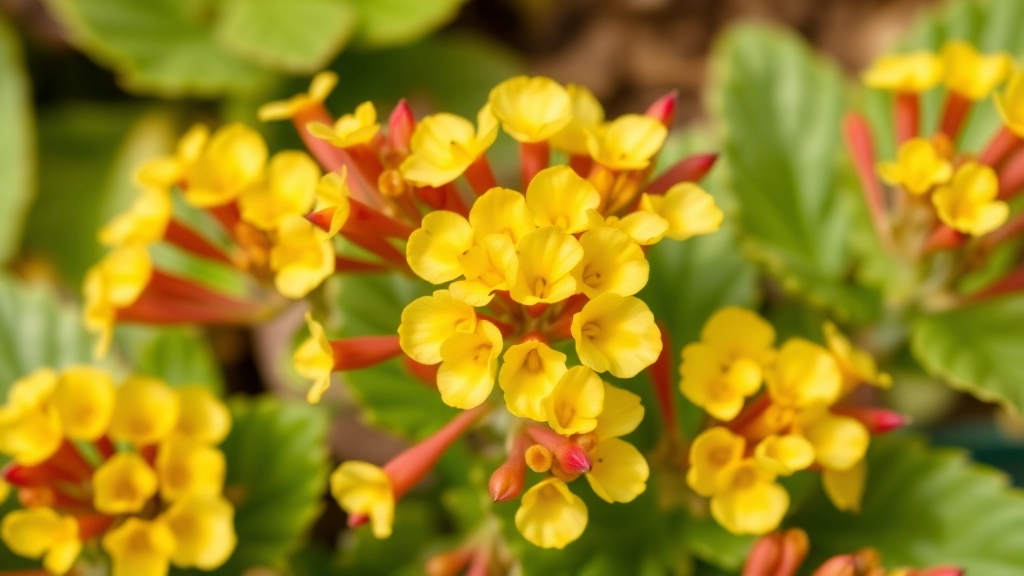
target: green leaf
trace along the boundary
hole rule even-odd
[[[880,304],[877,292],[850,285],[847,280],[852,265],[847,237],[851,227],[851,214],[842,192],[840,121],[844,106],[841,77],[835,66],[819,59],[794,35],[761,27],[745,26],[734,29],[717,46],[714,57],[715,81],[711,94],[725,128],[724,153],[732,188],[739,205],[739,226],[751,252],[776,276],[787,290],[801,293],[813,303],[833,309],[837,315],[861,319],[874,317]]]
[[[0,263],[6,263],[17,251],[25,216],[28,210],[33,192],[34,149],[33,120],[29,80],[23,66],[21,53],[17,38],[4,19],[0,16],[0,124],[3,128],[0,138]]]
[[[125,87],[134,91],[166,97],[195,96],[213,96],[228,92],[250,91],[266,82],[269,76],[255,64],[227,50],[218,43],[213,30],[216,14],[216,4],[208,0],[47,0],[51,11],[69,32],[75,45],[99,62],[114,69]]]
[[[1024,332],[1020,329],[1024,322],[1024,295],[999,298],[949,311],[920,317],[913,325],[911,345],[915,356],[929,372],[942,377],[953,387],[970,393],[984,400],[1001,402],[1024,413],[1024,365],[1021,361],[1021,352],[1024,348]]]
[[[229,401],[233,419],[231,433],[221,446],[227,461],[226,494],[236,505],[235,526],[239,544],[226,564],[214,571],[201,573],[225,576],[236,576],[253,567],[281,567],[289,554],[295,550],[311,523],[321,511],[329,467],[326,443],[327,419],[324,411],[303,403],[282,401],[271,397],[237,398]]]
[[[454,19],[465,0],[348,0],[359,9],[360,20],[358,38],[361,44],[374,47],[392,46],[407,43],[423,37],[431,31]]]
[[[218,40],[234,52],[251,58],[268,67],[295,73],[313,73],[324,67],[347,41],[356,24],[357,12],[351,5],[343,0],[291,0],[284,2],[277,0],[226,0],[223,4],[216,32]]]
[[[964,452],[949,449],[933,450],[917,439],[896,436],[873,439],[868,458],[868,481],[860,514],[843,514],[829,504],[820,487],[789,523],[804,528],[811,538],[812,565],[832,555],[846,553],[865,547],[877,548],[887,566],[928,567],[942,565],[962,567],[967,573],[988,576],[1017,576],[1024,561],[1024,533],[1019,528],[1024,522],[1024,493],[1009,487],[1006,476],[990,468],[969,463]]]
[[[173,327],[159,328],[137,325],[118,326],[118,342],[120,349],[124,350],[134,373],[156,377],[176,386],[198,384],[208,387],[218,395],[223,394],[224,384],[221,371],[209,342],[201,331],[192,327]]]

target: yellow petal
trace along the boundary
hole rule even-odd
[[[1009,216],[1009,209],[1005,202],[997,200],[999,189],[998,179],[995,172],[992,168],[973,162],[966,162],[957,169],[950,184],[937,188],[932,196],[932,200],[940,219],[949,226],[962,232],[976,236],[984,235],[1003,224]]]
[[[941,54],[944,66],[944,81],[947,89],[970,100],[977,101],[986,99],[1011,71],[1013,66],[1012,58],[1008,54],[1002,53],[987,55],[982,55],[969,43],[959,40],[951,40],[944,44]]]
[[[453,298],[475,306],[483,306],[489,303],[495,290],[509,290],[514,283],[518,273],[518,260],[512,238],[504,234],[491,234],[481,239],[479,244],[472,247],[459,257],[459,263],[466,280],[454,282],[449,286]]]
[[[523,237],[517,248],[519,259],[517,280],[510,292],[511,297],[516,301],[525,305],[560,302],[577,292],[577,282],[570,273],[583,257],[583,249],[578,241],[556,226],[547,226],[536,230]]]
[[[800,338],[792,338],[785,343],[779,353],[775,364],[766,374],[767,387],[773,399],[777,403],[787,406],[802,408],[817,404],[830,405],[838,398],[842,385],[842,379],[837,362],[827,350],[816,344]]]
[[[617,438],[612,438],[598,443],[591,454],[592,468],[586,475],[588,482],[598,496],[609,503],[625,503],[631,501],[644,492],[650,471],[647,463],[642,454],[632,445]]]
[[[601,440],[620,437],[630,433],[637,428],[642,421],[645,411],[639,395],[604,382],[604,406],[597,418],[597,424],[593,432]]]
[[[174,535],[176,545],[170,561],[179,568],[198,568],[202,570],[213,570],[224,564],[235,549],[237,538],[234,527],[234,507],[220,495],[194,495],[174,503],[160,517],[160,521],[166,525]]]
[[[469,333],[458,332],[450,336],[440,347],[442,362],[437,374],[437,387],[443,401],[450,406],[462,409],[471,409],[483,403],[491,393],[497,373],[497,362],[502,350],[502,335],[495,325],[482,319],[477,325],[475,332]]]
[[[138,446],[155,444],[168,436],[177,424],[179,412],[179,398],[168,385],[157,379],[140,376],[134,376],[128,378],[116,391],[114,410],[110,421],[109,434],[113,440],[130,442]]]
[[[725,488],[711,499],[711,509],[713,517],[725,528],[735,534],[745,534],[760,535],[773,531],[778,527],[789,506],[789,496],[785,489],[772,481],[773,477],[758,470],[752,459],[734,465],[723,473]]]
[[[414,360],[422,364],[433,365],[442,361],[440,350],[443,342],[457,332],[471,333],[476,330],[477,318],[473,307],[452,297],[448,290],[438,290],[431,296],[420,297],[412,302],[403,310],[398,331],[402,350]]]
[[[582,363],[598,372],[609,371],[614,377],[631,378],[656,360],[662,349],[662,339],[652,314],[646,304],[634,297],[625,297],[614,294],[604,294],[588,302],[580,312],[573,316],[571,332],[576,344],[576,351]]]
[[[92,481],[94,492],[93,503],[97,511],[108,515],[129,514],[139,512],[156,493],[158,486],[158,476],[141,455],[133,452],[120,452],[105,461],[94,473]]]
[[[862,498],[866,482],[867,466],[864,458],[848,470],[841,471],[826,468],[822,473],[822,480],[825,491],[830,500],[839,510],[856,513],[860,512]]]
[[[937,55],[927,52],[916,52],[907,54],[883,56],[877,60],[866,70],[861,75],[862,82],[872,88],[897,92],[916,93],[924,92],[938,84],[943,79],[943,62]]]
[[[332,127],[327,127],[321,124],[314,123],[309,127],[311,135],[317,138],[329,141],[333,145],[339,148],[347,148],[368,143],[374,138],[380,129],[380,125],[376,121],[376,111],[374,105],[370,101],[360,104],[352,114],[346,114],[338,118]]]
[[[334,248],[327,234],[315,226],[302,216],[290,215],[280,221],[275,243],[270,253],[270,267],[275,273],[274,283],[278,291],[285,297],[296,299],[304,297],[335,272],[336,258]]]
[[[776,335],[773,327],[756,313],[746,309],[737,307],[727,307],[719,310],[712,315],[705,324],[701,333],[701,341],[710,345],[719,350],[729,362],[741,357],[745,357],[764,364],[770,361],[773,355],[773,347]]]
[[[554,166],[538,172],[530,182],[526,194],[526,202],[537,226],[557,226],[567,233],[573,234],[587,230],[590,226],[588,211],[597,209],[601,200],[600,195],[591,183],[581,177],[573,170],[566,166]]]
[[[649,165],[652,158],[661,148],[667,136],[667,128],[658,120],[648,116],[636,114],[625,114],[598,130],[587,130],[587,147],[591,156],[595,161],[612,170],[643,170]]]
[[[683,182],[673,186],[663,195],[642,194],[640,210],[655,213],[664,218],[668,225],[664,236],[674,240],[685,240],[691,237],[710,233],[718,230],[722,223],[724,216],[711,195],[692,182]]]
[[[830,322],[825,322],[823,329],[827,345],[835,358],[842,373],[844,389],[848,391],[860,383],[864,383],[886,389],[892,386],[892,378],[887,374],[878,370],[874,359],[868,353],[853,346],[851,342]]]
[[[172,201],[168,190],[151,186],[144,186],[129,209],[117,216],[99,232],[99,240],[103,245],[114,247],[129,244],[146,244],[156,242],[163,238],[172,214]]]
[[[685,346],[682,353],[680,390],[686,398],[719,420],[730,421],[738,415],[748,397],[758,390],[761,382],[761,370],[758,364],[744,357],[738,358],[734,363],[729,363],[726,356],[720,349],[705,343],[696,343]]]
[[[231,427],[231,415],[224,403],[211,392],[209,388],[199,385],[188,385],[174,388],[179,400],[179,404],[188,408],[181,411],[175,429],[178,434],[197,442],[215,445],[223,441],[226,437]]]
[[[524,196],[518,192],[505,188],[496,187],[489,190],[475,201],[470,211],[468,220],[478,241],[491,234],[503,234],[509,236],[517,245],[522,237],[536,229],[533,219]]]
[[[462,268],[458,259],[473,246],[474,234],[469,222],[459,214],[443,210],[429,213],[423,219],[420,227],[410,235],[406,250],[407,260],[411,268],[417,275],[431,283],[438,284],[450,281],[462,275]]]
[[[401,163],[400,170],[403,178],[418,185],[438,187],[451,182],[457,178],[494,143],[497,133],[497,122],[488,103],[478,112],[478,123],[476,131],[469,121],[456,115],[444,113],[425,117],[418,122],[410,142],[411,154]]]
[[[536,341],[529,341],[509,347],[503,356],[503,361],[498,377],[499,385],[504,392],[504,397],[508,410],[515,416],[541,421],[547,421],[546,400],[567,370],[565,363],[566,355],[552,349],[544,343]]]
[[[649,275],[649,264],[640,246],[624,232],[615,228],[601,227],[586,232],[578,239],[583,250],[583,257],[572,272],[578,287],[590,299],[609,293],[632,297],[646,285]]]
[[[1019,136],[1024,135],[1024,71],[1017,70],[1010,78],[1004,91],[995,95],[995,101],[999,112],[1004,122],[1010,130]]]
[[[175,435],[161,444],[156,461],[156,468],[159,479],[161,498],[166,501],[175,501],[191,495],[218,495],[222,490],[225,476],[226,464],[224,454],[219,450],[184,437]]]
[[[565,127],[551,137],[550,143],[552,148],[573,155],[587,155],[586,136],[586,129],[599,127],[604,120],[604,111],[600,103],[591,91],[584,86],[570,83],[565,86],[572,105],[572,119]]]
[[[755,457],[760,466],[779,475],[786,476],[810,466],[815,461],[815,451],[813,445],[802,436],[794,434],[779,436],[770,436],[761,441],[755,449]]]
[[[902,186],[904,190],[915,195],[925,194],[935,186],[947,182],[953,174],[952,164],[940,154],[934,143],[929,140],[921,138],[914,138],[907,141],[899,147],[896,163],[880,163],[877,170],[884,180],[890,184]]]
[[[833,414],[823,411],[814,411],[810,414],[804,415],[803,434],[814,448],[816,462],[826,468],[842,471],[848,470],[857,464],[865,455],[870,441],[870,434],[863,424],[853,418]]]
[[[187,185],[184,189],[185,199],[194,206],[204,208],[227,204],[235,200],[242,191],[256,183],[262,175],[268,154],[266,144],[258,132],[242,124],[230,124],[217,130],[184,175]]]
[[[522,497],[521,504],[515,515],[516,527],[527,541],[542,548],[561,549],[578,538],[585,530],[588,518],[587,507],[579,497],[571,493],[565,483],[553,477],[549,477],[530,488]]]
[[[366,462],[350,460],[343,463],[331,474],[330,481],[331,494],[348,515],[367,515],[370,519],[373,533],[376,538],[386,538],[391,536],[395,503],[390,480],[381,468]]]
[[[176,540],[173,533],[165,523],[159,520],[149,521],[131,517],[119,526],[108,531],[102,539],[102,545],[111,558],[112,576],[165,576],[168,571],[170,558],[176,547]]]
[[[619,220],[614,220],[610,218],[606,225],[616,228],[626,233],[636,242],[642,246],[652,245],[660,241],[668,230],[669,226],[669,221],[654,212],[644,211],[637,211],[629,214]]]
[[[42,557],[52,546],[60,530],[61,516],[51,508],[43,507],[30,508],[14,510],[6,514],[0,523],[0,534],[5,545],[12,551],[20,556],[34,559]]]
[[[560,85],[549,78],[518,76],[505,81],[491,90],[489,100],[493,113],[501,123],[506,132],[520,142],[539,142],[549,139],[567,125],[572,119],[573,107],[568,92]]]
[[[300,344],[293,355],[293,364],[296,371],[303,377],[311,380],[313,384],[308,393],[307,400],[311,403],[319,402],[323,394],[329,386],[335,363],[333,349],[321,324],[313,320],[312,316],[308,311],[305,317],[310,336],[307,340]]]
[[[545,402],[548,424],[556,432],[563,435],[581,434],[593,431],[597,425],[597,419],[603,409],[605,401],[604,393],[605,389],[604,384],[597,374],[585,366],[575,366],[567,371],[560,379]]]
[[[694,491],[703,496],[711,496],[718,492],[722,472],[731,466],[741,461],[746,445],[744,438],[735,434],[723,427],[715,427],[702,432],[694,441],[690,449],[690,467],[687,473],[687,483]]]
[[[242,191],[238,201],[242,219],[263,230],[269,231],[276,230],[284,218],[291,216],[304,216],[311,209],[316,198],[317,188],[321,175],[318,165],[305,153],[296,151],[285,151],[274,155],[270,161],[264,181]]]
[[[316,187],[317,209],[335,208],[327,235],[333,236],[339,232],[347,221],[351,211],[351,204],[349,200],[351,193],[347,183],[347,166],[342,166],[340,173],[332,172],[325,174],[320,180]]]
[[[103,370],[87,366],[72,366],[63,371],[57,384],[51,403],[65,434],[72,438],[89,441],[96,440],[106,432],[113,411],[115,392],[112,378]]]

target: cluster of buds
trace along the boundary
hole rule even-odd
[[[762,537],[755,543],[749,554],[741,576],[796,576],[804,561],[809,549],[809,542],[806,533],[799,529],[791,529],[784,532],[773,533]],[[943,567],[923,569],[913,569],[905,568],[888,570],[883,567],[879,553],[873,549],[863,549],[856,552],[832,557],[811,573],[811,576],[961,576],[965,573],[961,568]]]
[[[467,411],[442,431],[381,468],[365,462],[343,462],[332,479],[334,494],[356,524],[370,519],[377,537],[390,535],[394,502],[431,468],[443,449],[482,411],[492,407],[495,381],[504,393],[500,405],[516,418],[506,418],[509,460],[496,471],[490,487],[495,501],[513,500],[523,492],[526,468],[549,475],[525,492],[515,522],[527,540],[541,547],[560,548],[579,537],[587,522],[587,509],[566,485],[584,474],[597,494],[608,502],[629,502],[644,490],[649,467],[637,449],[619,438],[637,427],[644,415],[638,396],[602,381],[600,373],[629,379],[653,363],[662,351],[662,336],[647,305],[634,295],[647,284],[649,269],[644,250],[663,239],[681,240],[718,230],[724,216],[710,195],[695,184],[711,167],[715,156],[688,157],[651,180],[655,157],[664,143],[675,106],[674,94],[658,100],[645,115],[629,114],[605,123],[603,110],[589,90],[540,77],[516,77],[495,87],[473,123],[446,112],[415,121],[403,103],[391,114],[387,136],[379,134],[374,108],[368,103],[333,123],[315,92],[322,75],[308,93],[264,108],[264,118],[292,118],[312,153],[327,167],[346,174],[344,201],[309,214],[309,220],[326,230],[344,232],[356,205],[382,223],[375,230],[395,231],[391,238],[406,240],[404,265],[424,281],[445,286],[408,304],[395,334],[330,340],[320,324],[307,315],[310,335],[293,356],[297,371],[312,380],[309,401],[318,401],[330,385],[331,373],[368,367],[403,354],[412,372],[436,387],[444,404]],[[498,186],[485,152],[497,137],[499,126],[520,144],[522,192]],[[551,165],[552,149],[564,153],[569,163]],[[566,365],[574,349],[581,366]]]
[[[732,306],[716,312],[703,327],[699,342],[687,345],[682,352],[680,389],[684,395],[717,422],[697,436],[690,447],[687,483],[699,496],[710,497],[711,514],[724,527],[735,534],[764,534],[777,528],[789,507],[789,495],[776,479],[805,469],[820,471],[826,492],[838,509],[858,511],[867,469],[864,460],[871,434],[889,431],[906,423],[900,415],[881,409],[839,406],[839,402],[862,384],[886,388],[892,383],[888,375],[879,371],[870,355],[856,348],[829,322],[823,327],[827,348],[802,338],[792,337],[775,349],[775,329],[756,313]]]
[[[163,576],[171,564],[180,568],[216,569],[225,562],[235,548],[234,507],[222,496],[226,458],[216,446],[226,437],[231,425],[230,412],[208,389],[198,386],[171,387],[156,378],[132,376],[116,387],[109,373],[91,366],[71,366],[59,372],[44,367],[12,384],[6,404],[0,406],[0,452],[13,460],[3,471],[3,481],[15,489],[21,506],[0,519],[0,537],[9,549],[25,558],[42,559],[45,569],[56,576],[69,572],[85,546],[95,540],[110,557],[113,576]]]
[[[969,265],[1000,243],[1024,231],[1024,217],[1010,218],[1009,200],[1024,188],[1024,72],[1014,72],[1014,63],[1007,54],[982,54],[965,41],[953,40],[946,43],[939,54],[920,52],[882,57],[861,75],[866,86],[893,93],[895,159],[876,163],[873,136],[867,120],[856,112],[846,116],[845,135],[875,227],[883,247],[896,257],[912,261],[943,251],[952,251]],[[959,150],[960,133],[976,104],[989,98],[1009,77],[1006,89],[993,97],[1004,124],[981,151]],[[941,84],[945,87],[945,100],[934,134],[921,133],[921,95]],[[1012,285],[990,287],[998,293],[1020,284],[1019,273],[1003,279]],[[891,186],[884,190],[878,179]]]

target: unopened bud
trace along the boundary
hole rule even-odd
[[[765,536],[759,539],[751,550],[741,576],[794,576],[800,567],[808,551],[809,545],[808,537],[803,530],[796,528],[782,533],[776,533]]]
[[[389,144],[397,150],[408,151],[412,135],[415,130],[416,121],[411,109],[406,101],[402,99],[398,103],[393,110],[389,118],[388,125],[388,134]]]
[[[566,483],[569,483],[579,478],[581,474],[567,471],[556,461],[552,463],[550,471],[553,476]]]
[[[598,438],[594,433],[590,432],[590,433],[579,434],[572,437],[573,442],[588,454],[590,454],[596,446],[598,442]]]
[[[546,426],[536,425],[529,425],[526,429],[534,441],[551,451],[555,462],[567,473],[576,475],[586,473],[591,470],[591,463],[587,452],[568,438],[560,435]]]
[[[965,573],[964,569],[952,567],[939,567],[914,571],[910,572],[910,576],[963,576]]]
[[[848,416],[857,420],[863,424],[871,434],[876,435],[884,434],[908,425],[911,421],[910,417],[906,416],[894,411],[880,408],[835,408],[834,413]]]
[[[536,444],[529,447],[525,453],[525,460],[527,465],[533,471],[539,473],[547,472],[552,466],[553,458],[551,451],[544,447]]]
[[[668,128],[674,121],[678,98],[678,91],[674,90],[671,92],[661,97],[651,104],[644,114],[657,119]]]
[[[455,549],[439,553],[429,558],[425,566],[425,572],[426,576],[455,576],[463,571],[473,557],[473,551],[468,549]]]
[[[857,576],[857,565],[855,560],[852,555],[844,555],[831,558],[819,567],[811,576]]]
[[[529,440],[524,434],[518,434],[513,441],[512,448],[506,460],[492,475],[489,482],[489,492],[494,502],[503,502],[518,497],[522,490],[525,483],[525,470],[526,466],[525,457]]]
[[[408,191],[408,186],[406,182],[402,177],[399,171],[391,169],[383,171],[378,178],[378,188],[383,196],[394,198],[402,196]]]

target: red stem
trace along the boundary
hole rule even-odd
[[[1004,200],[1012,197],[1018,193],[1024,185],[1024,148],[1021,148],[1012,154],[998,170],[999,186],[999,198]]]
[[[1012,238],[1024,232],[1024,214],[1019,214],[1012,217],[1001,227],[983,237],[981,246],[983,250],[990,250],[1002,242]]]
[[[348,217],[341,229],[341,233],[374,234],[406,240],[415,228],[404,222],[395,219],[376,210],[357,200],[349,199],[350,210]],[[308,214],[307,219],[315,225],[325,231],[329,231],[331,222],[337,208],[330,207]]]
[[[334,371],[357,370],[373,366],[402,354],[402,350],[399,344],[399,337],[395,335],[385,336],[363,336],[331,341],[334,358]]]
[[[966,235],[944,224],[939,224],[922,248],[922,254],[926,255],[934,252],[955,249],[962,245],[967,239]]]
[[[897,143],[902,144],[908,140],[917,137],[920,132],[919,128],[920,108],[920,101],[918,93],[904,92],[902,93],[897,93],[895,97],[894,118]]]
[[[582,178],[587,178],[591,171],[593,166],[593,159],[588,155],[572,154],[569,158],[569,166]]]
[[[336,257],[335,271],[338,273],[371,273],[387,271],[389,268],[383,264],[339,256]]]
[[[225,230],[232,238],[236,238],[236,227],[241,221],[240,212],[237,203],[233,203],[208,208],[207,211],[215,217]]]
[[[520,144],[522,187],[525,192],[534,176],[540,171],[548,167],[550,154],[549,143],[546,141],[532,143],[524,142]]]
[[[880,241],[887,247],[891,246],[892,241],[891,230],[886,210],[884,193],[875,173],[875,156],[872,136],[870,126],[864,117],[855,113],[848,113],[844,119],[844,134],[849,152],[851,156],[874,227]]]
[[[991,139],[979,157],[979,163],[992,167],[999,165],[1005,158],[1022,144],[1022,139],[1007,127],[1003,127]]]
[[[481,155],[469,166],[465,172],[465,176],[474,192],[478,195],[482,195],[489,190],[498,185],[489,162],[486,156]]]
[[[436,388],[437,384],[437,373],[441,364],[428,365],[417,362],[408,356],[404,356],[403,361],[404,365],[415,378],[431,388]]]
[[[949,92],[943,109],[940,132],[946,136],[951,142],[955,142],[960,131],[972,107],[973,102],[967,98],[954,92]]]
[[[164,234],[164,240],[182,249],[197,255],[225,263],[232,264],[232,260],[219,248],[189,228],[171,219]]]
[[[655,362],[648,369],[660,410],[666,433],[671,438],[677,438],[679,434],[675,413],[672,389],[672,363],[671,356],[674,352],[671,345],[670,336],[665,327],[659,324],[662,342],[662,350]]]
[[[971,301],[978,301],[1000,296],[1019,292],[1024,290],[1024,267],[1011,271],[995,282],[971,297]]]

